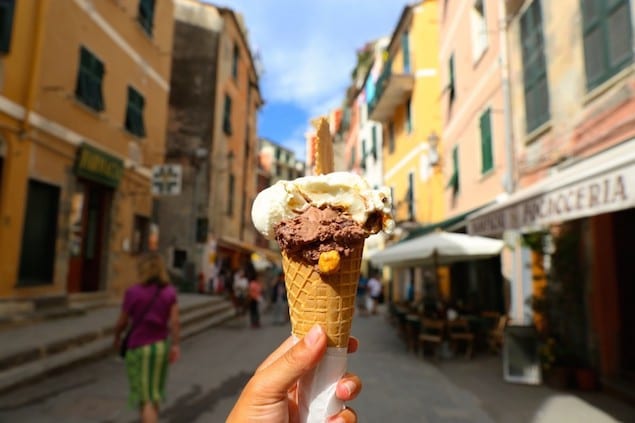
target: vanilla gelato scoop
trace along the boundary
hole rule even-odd
[[[372,189],[366,181],[357,174],[346,172],[334,172],[329,174],[303,177],[290,181],[280,181],[259,193],[252,206],[252,220],[257,230],[269,239],[275,239],[275,228],[280,222],[294,218],[312,206],[319,208],[329,206],[348,214],[356,222],[371,233],[375,233],[381,230],[389,233],[394,227],[394,222],[391,216],[392,201],[388,188]],[[369,221],[374,218],[381,216],[380,222]]]

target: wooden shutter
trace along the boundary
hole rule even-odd
[[[8,53],[10,50],[12,31],[14,14],[15,4],[15,0],[0,0],[0,53]]]
[[[402,34],[402,40],[401,38],[402,43],[403,65],[403,73],[410,73],[410,63],[409,40],[409,34],[407,31]]]
[[[482,171],[483,174],[493,168],[492,139],[491,120],[491,109],[489,109],[481,115],[480,121],[481,143]]]

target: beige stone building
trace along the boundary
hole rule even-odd
[[[2,1],[3,30],[0,51],[0,314],[29,309],[47,303],[64,305],[67,301],[85,299],[99,301],[118,295],[136,280],[136,255],[147,249],[152,211],[150,188],[151,166],[163,160],[172,42],[173,2],[137,0],[103,1],[74,0],[62,1],[40,0]]]

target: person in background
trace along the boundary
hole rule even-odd
[[[249,282],[245,276],[244,270],[240,269],[235,274],[233,280],[233,285],[232,289],[234,300],[234,304],[236,311],[236,315],[245,315],[247,308],[247,295]]]
[[[276,282],[273,286],[271,299],[274,313],[273,320],[274,325],[280,325],[285,324],[289,316],[288,311],[286,289],[284,278],[284,274],[280,273],[277,278]]]
[[[153,252],[140,257],[138,264],[138,271],[140,282],[126,290],[121,312],[115,326],[114,337],[114,346],[116,351],[121,351],[122,333],[131,323],[126,344],[125,361],[130,389],[129,404],[139,410],[142,423],[153,423],[158,421],[159,403],[165,399],[165,386],[168,362],[173,363],[180,358],[179,338],[180,326],[176,291],[169,281],[164,261],[158,253]]]
[[[377,309],[381,295],[382,291],[382,285],[379,279],[379,272],[374,272],[368,282],[368,288],[369,294],[371,299],[369,312],[374,315],[377,314]]]
[[[367,308],[366,301],[368,293],[368,279],[361,272],[358,284],[356,294],[356,299],[357,307],[361,315],[363,316],[367,315]]]
[[[248,272],[249,283],[248,290],[249,305],[250,317],[250,323],[252,328],[260,328],[260,304],[262,300],[262,285],[258,278],[258,276],[255,271],[253,272]]]

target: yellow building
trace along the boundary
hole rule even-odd
[[[173,26],[173,5],[171,1],[128,0],[98,2],[83,0],[22,0],[1,2],[3,25],[0,43],[0,222],[0,314],[10,314],[18,310],[28,310],[45,299],[103,299],[119,294],[136,279],[135,255],[146,249],[152,210],[150,190],[151,166],[163,160]]]
[[[438,52],[439,40],[438,1],[426,1],[405,7],[388,45],[384,57],[384,63],[376,63],[370,74],[377,73],[374,87],[367,88],[368,118],[383,124],[383,147],[382,151],[384,184],[392,189],[398,233],[406,233],[419,226],[440,221],[444,216],[444,185],[440,155],[441,112],[439,102],[441,87],[438,71]],[[404,280],[410,276],[404,275]]]

